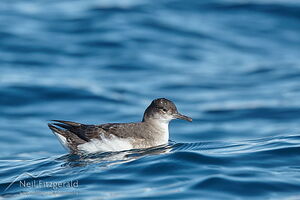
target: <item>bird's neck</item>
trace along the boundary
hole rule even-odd
[[[152,120],[147,120],[147,122],[145,123],[149,124],[149,125],[153,131],[152,137],[153,135],[155,145],[160,145],[168,143],[169,137],[169,121],[167,120],[158,120],[154,119]]]

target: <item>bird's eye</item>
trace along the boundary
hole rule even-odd
[[[167,109],[162,107],[158,107],[158,109],[162,110],[163,112],[167,112],[168,110]]]

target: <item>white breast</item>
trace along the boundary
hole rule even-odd
[[[160,145],[168,143],[169,137],[169,130],[168,125],[169,127],[169,121],[157,120],[153,120],[151,123],[156,131],[158,133],[154,133],[156,134],[155,141],[155,145]]]

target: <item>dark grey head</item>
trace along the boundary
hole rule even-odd
[[[152,102],[145,111],[143,119],[143,121],[154,120],[159,120],[163,122],[168,122],[172,120],[173,119],[181,119],[186,120],[191,122],[192,120],[192,118],[186,116],[179,113],[174,103],[171,101],[167,99],[163,98],[159,98],[152,101]]]

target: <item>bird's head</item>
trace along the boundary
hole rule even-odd
[[[171,101],[167,99],[163,98],[159,98],[152,101],[152,102],[145,111],[143,119],[143,121],[156,120],[167,123],[172,120],[175,119],[180,119],[185,120],[191,122],[192,120],[193,119],[189,117],[181,114],[178,111],[174,103]]]

